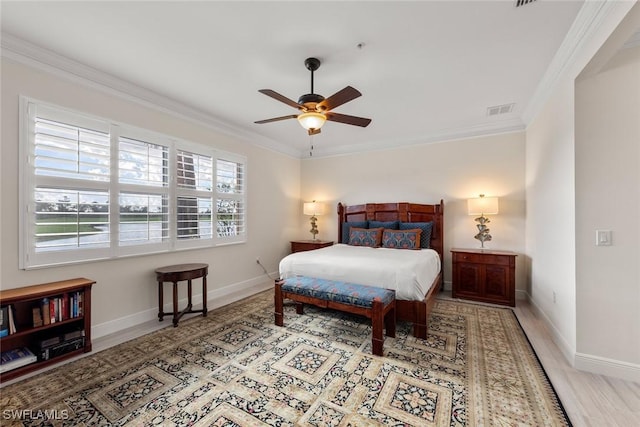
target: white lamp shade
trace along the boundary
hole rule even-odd
[[[323,114],[315,112],[309,112],[300,114],[297,118],[300,124],[303,128],[307,130],[312,129],[320,129],[326,121],[326,117]]]
[[[323,215],[324,213],[324,204],[322,203],[317,202],[313,201],[315,202],[305,202],[303,205],[303,212],[305,215],[309,215],[313,216],[318,215]]]
[[[499,212],[498,197],[486,197],[482,196],[477,198],[468,199],[468,215],[496,214]]]

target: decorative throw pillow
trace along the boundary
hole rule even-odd
[[[421,229],[397,230],[391,230],[385,229],[383,233],[382,242],[382,247],[386,248],[407,249],[420,249],[420,238],[422,231]]]
[[[356,246],[379,247],[381,243],[383,228],[367,229],[360,228],[356,228],[352,227],[350,230],[349,245]]]
[[[399,225],[399,230],[405,230],[414,229],[418,228],[422,230],[420,241],[420,248],[425,249],[430,248],[430,243],[432,232],[433,226],[433,222],[408,222],[404,223],[402,221]]]
[[[343,222],[342,227],[342,234],[341,243],[347,244],[349,243],[350,231],[351,227],[362,228],[366,229],[369,228],[367,219],[366,221],[353,222],[355,221],[349,222]]]
[[[385,229],[390,229],[397,230],[398,228],[399,221],[395,220],[397,221],[369,221],[369,225],[368,228],[377,228],[381,227]]]

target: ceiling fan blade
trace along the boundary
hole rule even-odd
[[[334,94],[320,102],[316,107],[316,110],[321,112],[325,111],[325,112],[333,109],[362,95],[358,90],[350,86],[348,86]]]
[[[288,119],[297,118],[297,115],[286,115],[288,116],[283,116],[274,118],[257,121],[253,122],[257,124],[262,124],[279,121]]]
[[[264,94],[297,109],[301,109],[302,106],[296,102],[270,89],[262,89],[258,91]]]
[[[324,114],[326,115],[327,120],[356,126],[365,127],[369,125],[371,121],[371,119],[342,114],[330,112]]]

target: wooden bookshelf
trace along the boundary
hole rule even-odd
[[[38,357],[37,361],[24,366],[0,373],[0,382],[6,381],[37,370],[77,355],[91,351],[91,288],[95,281],[84,278],[73,279],[4,290],[0,291],[0,307],[10,306],[13,313],[13,318],[15,325],[15,332],[0,338],[0,348],[2,352],[23,347],[30,349]],[[41,325],[34,326],[33,308],[39,307],[42,319],[45,315],[43,305],[44,300],[58,300],[61,313],[54,322],[45,323],[44,319]],[[46,347],[51,350],[44,359],[40,344],[43,340],[56,340],[56,336],[60,338],[60,345]],[[68,340],[64,340],[64,336],[81,336],[85,339],[82,343],[77,337],[73,344]]]

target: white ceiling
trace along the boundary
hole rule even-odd
[[[301,157],[309,156],[310,138],[294,119],[259,125],[253,121],[296,113],[295,109],[257,92],[266,87],[294,100],[310,91],[310,74],[303,64],[306,57],[318,57],[323,63],[315,75],[315,92],[327,97],[350,84],[364,95],[337,108],[335,112],[373,119],[367,129],[328,121],[314,140],[314,157],[525,129],[527,109],[584,1],[539,1],[516,8],[513,1],[352,1],[348,2],[308,1],[103,2],[1,1],[2,37],[29,43],[98,70],[112,78],[144,88],[148,99],[152,95],[196,111],[232,134],[264,146]],[[487,107],[515,103],[513,113],[487,117]]]

